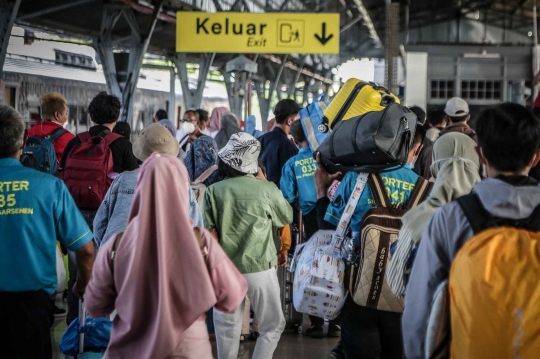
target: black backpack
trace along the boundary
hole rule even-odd
[[[409,152],[412,146],[416,128],[417,116],[406,107],[396,103],[392,103],[383,110],[371,112],[336,124],[332,133],[318,148],[324,167],[331,173],[353,171],[357,172],[378,173],[392,171],[402,167],[406,164]]]

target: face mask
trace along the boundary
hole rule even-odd
[[[208,132],[208,128],[204,128],[206,129],[200,130],[200,131],[202,134],[207,135],[208,135],[209,131]]]
[[[187,134],[192,134],[195,130],[195,126],[193,123],[189,122],[182,122],[182,124],[181,126],[183,131]]]

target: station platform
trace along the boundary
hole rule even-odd
[[[273,357],[277,359],[327,359],[330,352],[338,342],[338,338],[331,338],[315,339],[311,338],[306,335],[301,335],[291,332],[286,331],[282,336]],[[58,344],[67,327],[64,317],[56,319],[53,327],[52,334],[54,338],[53,343],[53,359],[70,359],[73,357],[65,356],[59,352]],[[255,341],[247,341],[240,344],[238,359],[251,359],[255,345]],[[309,326],[309,318],[304,315],[304,334]],[[218,359],[215,343],[212,339],[213,354],[215,359]],[[65,309],[65,302],[57,301],[57,306]],[[324,329],[326,334],[327,328],[327,324]]]

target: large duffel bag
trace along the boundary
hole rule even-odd
[[[324,112],[325,121],[331,129],[334,129],[339,122],[346,121],[372,111],[380,111],[387,107],[390,103],[400,103],[399,98],[391,93],[384,87],[372,82],[368,82],[353,78],[348,80],[339,91]]]
[[[331,134],[319,147],[322,162],[328,172],[333,173],[340,171],[344,173],[350,171],[376,173],[393,170],[405,165],[412,145],[416,128],[417,116],[407,108],[397,103],[392,103],[382,111],[376,111],[344,121],[339,122]]]

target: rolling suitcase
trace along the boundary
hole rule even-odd
[[[303,314],[296,311],[293,304],[293,278],[294,274],[289,271],[291,265],[287,264],[287,265],[279,267],[277,271],[280,288],[281,301],[282,307],[286,322],[285,330],[292,330],[300,334],[303,332],[302,324],[303,320]]]
[[[292,256],[289,256],[288,263],[284,266],[278,267],[277,273],[280,290],[282,308],[286,322],[285,330],[292,330],[301,335],[303,331],[302,323],[303,325],[303,314],[295,310],[293,303],[293,285],[294,273],[290,272]],[[296,245],[302,244],[302,235],[298,232],[293,232],[296,239]],[[299,218],[299,224],[298,228],[303,228],[303,223],[301,212]]]
[[[346,121],[352,118],[360,116],[368,112],[375,111],[380,111],[387,107],[390,103],[400,103],[400,99],[385,88],[373,82],[368,82],[353,78],[348,80],[339,91],[324,112],[325,121],[332,130],[341,121]]]

